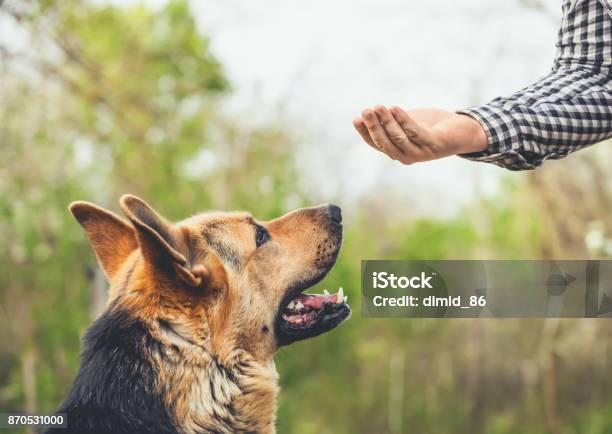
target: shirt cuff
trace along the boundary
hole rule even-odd
[[[490,163],[513,171],[532,170],[544,163],[542,157],[523,148],[523,139],[519,123],[508,109],[495,104],[481,105],[457,111],[457,113],[467,115],[479,122],[486,134],[488,142],[488,148],[483,151],[457,155],[468,160]]]

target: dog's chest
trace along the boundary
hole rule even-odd
[[[276,381],[276,371],[246,364],[238,364],[230,368],[221,365],[212,360],[205,369],[192,369],[184,367],[174,372],[182,378],[175,378],[176,382],[183,385],[167,396],[174,411],[177,423],[185,433],[192,434],[211,432],[241,432],[274,433],[277,388]]]

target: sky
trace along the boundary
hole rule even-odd
[[[290,130],[294,127],[300,139],[299,160],[307,183],[315,185],[323,197],[337,197],[358,202],[365,194],[394,191],[400,200],[408,202],[412,212],[438,216],[451,215],[468,204],[476,195],[496,195],[503,178],[525,176],[480,163],[475,163],[453,157],[433,162],[404,166],[376,152],[362,142],[352,127],[352,119],[365,108],[378,104],[397,105],[405,108],[438,107],[452,110],[485,102],[497,96],[509,94],[529,84],[550,70],[554,56],[557,29],[561,15],[560,1],[542,0],[542,9],[529,7],[519,0],[441,0],[437,1],[393,0],[342,0],[326,1],[268,0],[261,2],[226,0],[191,1],[201,30],[211,37],[212,50],[223,64],[236,92],[226,110],[249,121],[273,119],[280,114]]]
[[[380,0],[376,2],[361,0],[267,0],[260,2],[241,0],[192,0],[191,4],[201,31],[210,37],[212,51],[224,66],[234,91],[222,109],[241,123],[280,122],[297,140],[297,159],[304,186],[325,201],[340,200],[346,204],[358,205],[366,197],[391,195],[408,205],[411,213],[444,217],[452,215],[481,195],[490,196],[497,194],[504,179],[524,177],[524,173],[512,173],[496,167],[452,157],[432,162],[404,166],[373,150],[361,141],[352,126],[352,121],[363,109],[377,104],[398,105],[405,108],[436,107],[452,110],[486,102],[497,96],[510,94],[536,80],[550,70],[554,55],[557,29],[561,16],[560,3],[555,0]],[[0,24],[0,39],[15,39],[13,30]],[[144,0],[154,9],[164,4],[165,0]],[[109,0],[118,5],[126,5],[126,0]],[[527,7],[539,4],[541,8]]]

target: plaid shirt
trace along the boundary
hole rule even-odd
[[[557,52],[552,72],[533,84],[506,98],[497,98],[487,104],[458,111],[471,116],[479,122],[487,133],[489,146],[486,151],[460,155],[467,159],[492,163],[510,170],[524,170],[535,169],[547,159],[559,159],[575,151],[608,138],[612,137],[612,0],[563,0],[563,17],[557,44]]]

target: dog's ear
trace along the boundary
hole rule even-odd
[[[126,259],[138,246],[135,232],[132,226],[122,218],[111,212],[101,208],[91,203],[79,201],[71,203],[69,210],[85,230],[97,258],[109,281],[111,281]]]
[[[209,279],[210,271],[203,265],[190,266],[185,255],[180,252],[178,235],[175,229],[170,224],[142,199],[131,195],[125,195],[119,200],[122,209],[135,228],[137,241],[145,260],[159,270],[164,270],[170,273],[170,277],[177,277],[191,287],[200,287]]]

